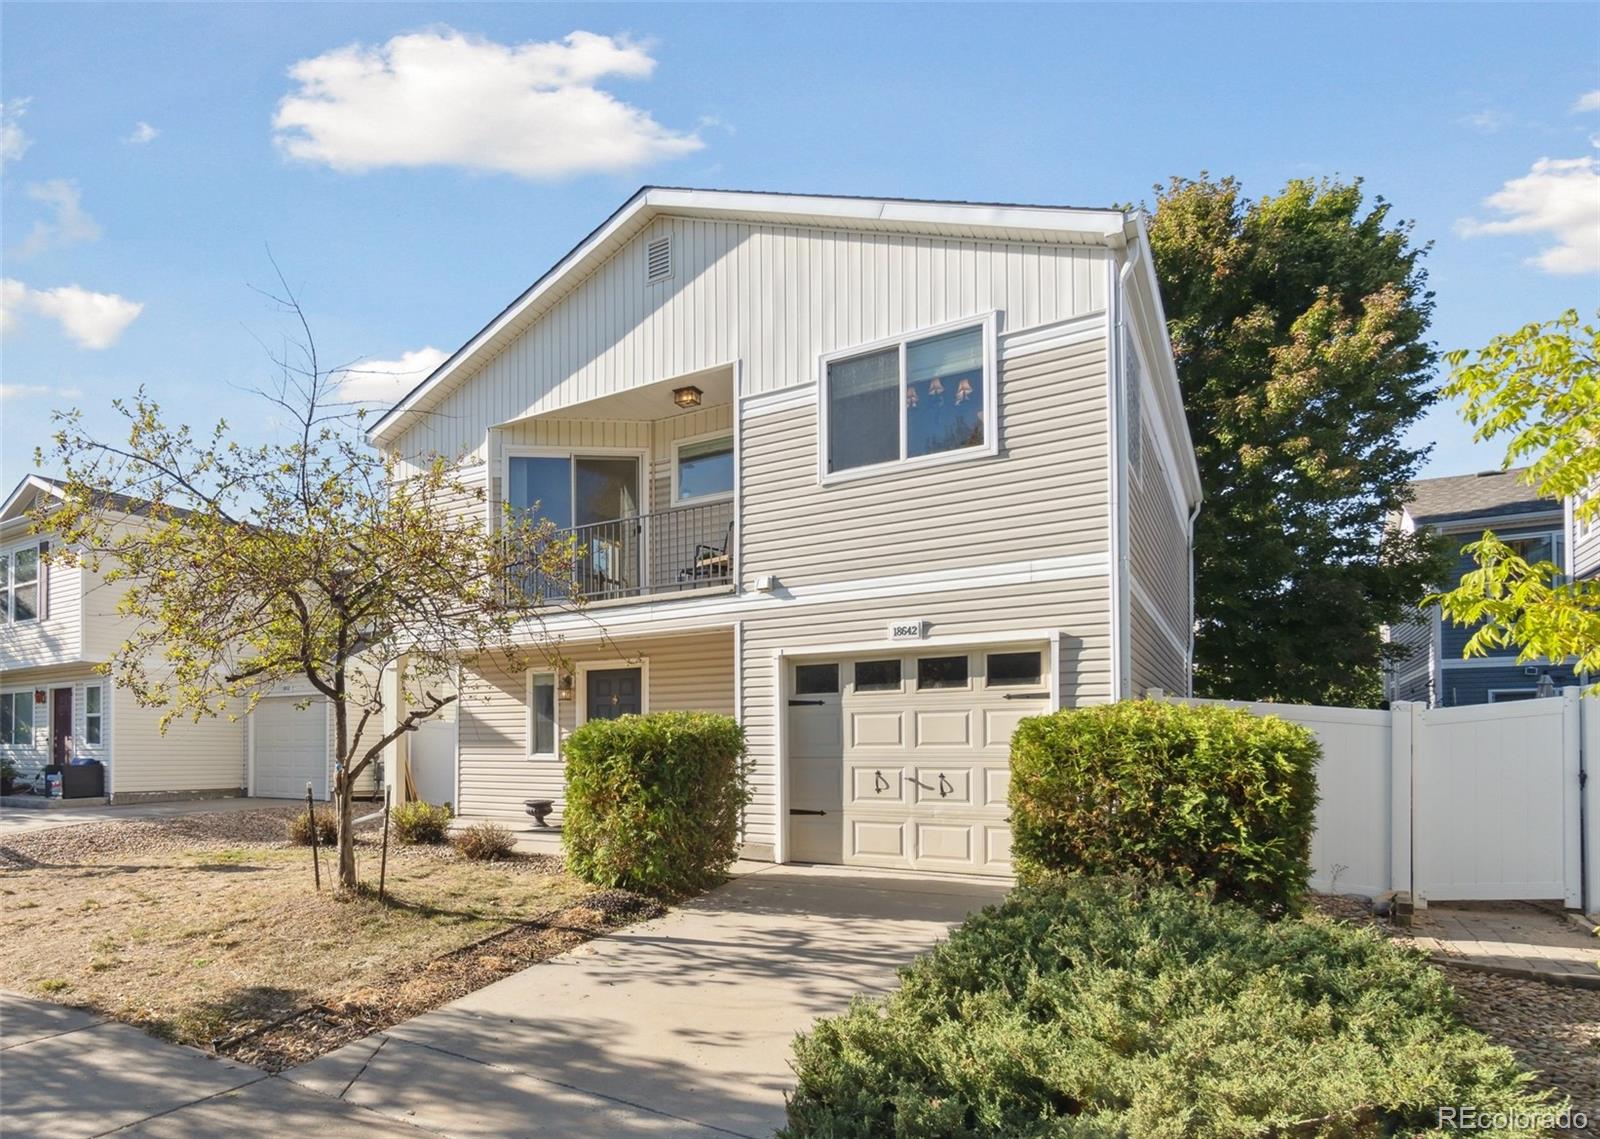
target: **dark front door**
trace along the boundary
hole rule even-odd
[[[73,688],[67,687],[52,690],[51,747],[52,763],[59,765],[65,764],[69,757],[69,744],[73,729]]]
[[[642,709],[642,678],[640,668],[591,670],[586,674],[587,696],[587,719],[613,719],[623,715],[640,713]]]

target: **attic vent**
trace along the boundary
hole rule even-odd
[[[672,273],[670,236],[662,236],[649,241],[647,245],[647,267],[646,284],[653,284],[670,278]]]

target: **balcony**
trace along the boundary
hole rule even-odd
[[[507,598],[536,604],[566,598],[569,585],[574,584],[584,603],[611,602],[731,589],[734,581],[734,515],[732,502],[722,501],[673,508],[558,530],[557,539],[571,538],[574,543],[573,583],[558,582],[531,567],[511,570]]]

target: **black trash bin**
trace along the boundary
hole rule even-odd
[[[62,766],[52,765],[44,769],[47,777],[53,773],[60,773],[62,782],[62,797],[66,799],[98,797],[103,797],[105,793],[105,767],[98,760],[85,763],[75,763]]]

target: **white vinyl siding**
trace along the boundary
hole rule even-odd
[[[163,735],[159,729],[163,709],[141,707],[128,689],[118,688],[111,690],[112,724],[112,783],[115,794],[212,791],[236,793],[245,787],[246,727],[244,717],[232,721],[225,716],[203,717],[198,723],[182,718],[174,720]]]
[[[66,564],[55,558],[49,565],[41,570],[44,581],[43,618],[16,623],[0,620],[0,671],[64,664],[83,658],[83,640],[80,634],[83,571],[79,566]],[[28,548],[36,548],[36,543],[29,543]]]
[[[541,798],[555,800],[557,823],[564,798],[564,764],[558,755],[529,755],[529,683],[526,673],[487,663],[466,667],[460,708],[458,756],[460,787],[459,814],[525,819],[524,799]],[[734,714],[733,641],[731,630],[722,629],[699,634],[641,638],[621,638],[606,646],[562,646],[574,672],[579,663],[618,668],[633,667],[638,656],[649,659],[646,705],[652,712],[689,709]],[[556,706],[560,740],[577,726],[576,689],[563,693],[558,685]]]
[[[743,361],[742,394],[758,394],[814,381],[820,355],[993,311],[1003,313],[1002,330],[1029,327],[1104,310],[1106,303],[1106,250],[1091,247],[978,240],[661,217],[588,276],[393,443],[403,456],[480,453],[488,428],[650,383]],[[660,285],[644,286],[647,242],[664,234],[672,237],[674,275]]]
[[[1130,441],[1135,427],[1141,440],[1139,467],[1128,475],[1128,542],[1130,587],[1130,657],[1133,696],[1153,687],[1181,695],[1187,692],[1187,651],[1189,616],[1188,523],[1181,504],[1175,499],[1163,457],[1146,423],[1130,424]]]

